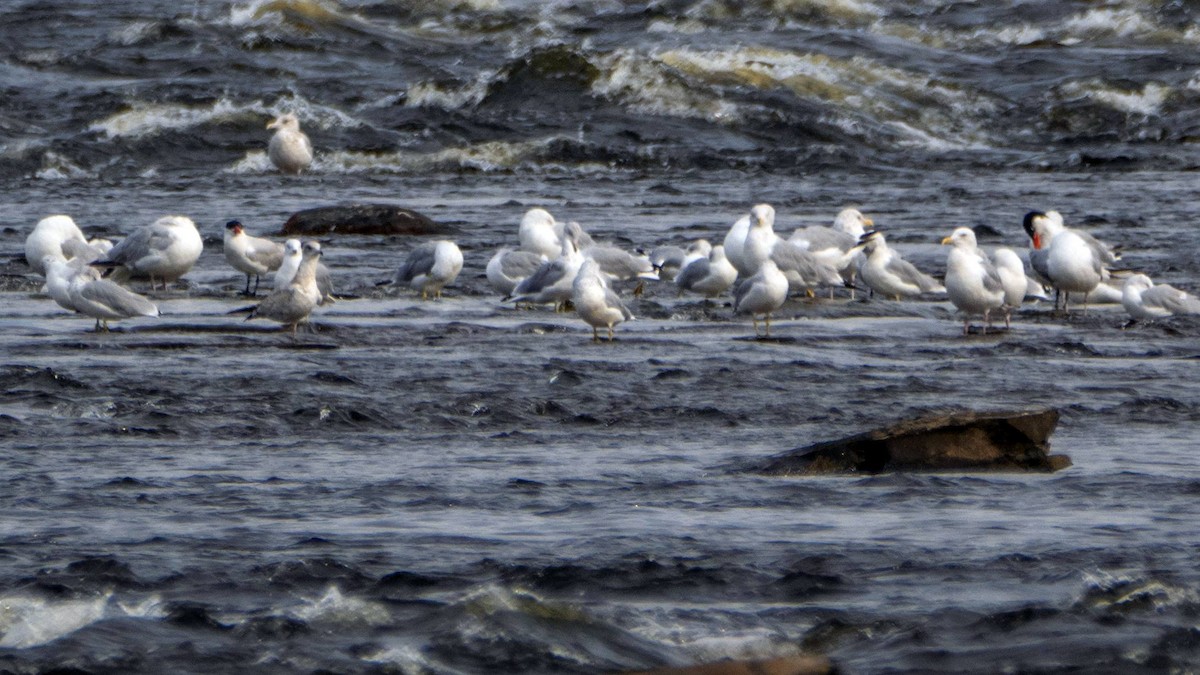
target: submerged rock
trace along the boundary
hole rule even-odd
[[[440,235],[452,233],[454,228],[436,222],[424,215],[402,207],[384,204],[357,204],[355,205],[327,206],[300,211],[292,215],[284,225],[280,233],[284,236],[315,236],[333,233],[367,235]]]
[[[1053,472],[1071,465],[1069,456],[1049,454],[1049,437],[1057,425],[1059,414],[1056,409],[1031,412],[1003,413],[962,412],[927,416],[906,421],[839,440],[824,442],[793,450],[772,458],[760,471],[776,475],[805,475],[851,473],[877,473],[889,471],[1020,471]]]

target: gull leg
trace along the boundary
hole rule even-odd
[[[593,343],[598,343],[599,341],[598,328],[594,326],[593,327]]]
[[[759,338],[759,333],[757,317],[752,313],[752,320],[754,327],[756,338]]]
[[[614,339],[614,328],[612,324],[608,324],[608,341],[611,343]]]
[[[764,317],[765,325],[765,332],[764,337],[769,339],[770,321],[770,313],[766,313]]]
[[[964,316],[962,333],[964,336],[969,335],[969,316]]]
[[[632,295],[636,297],[640,297],[644,292],[644,288],[645,284],[644,280],[639,280],[638,284],[633,291]]]

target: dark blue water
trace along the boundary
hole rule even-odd
[[[723,301],[710,305],[651,284],[613,345],[595,345],[577,316],[502,305],[483,279],[484,265],[532,205],[582,223],[598,238],[629,247],[720,237],[755,202],[773,203],[780,231],[828,221],[847,203],[861,206],[916,265],[940,273],[946,253],[936,242],[960,224],[977,227],[982,245],[1027,246],[1019,220],[1030,208],[1053,209],[1124,251],[1124,265],[1193,291],[1200,272],[1193,175],[1199,32],[1189,5],[1132,3],[953,4],[780,3],[275,2],[248,3],[14,3],[0,10],[0,173],[5,203],[0,232],[4,311],[0,313],[0,668],[18,672],[211,672],[598,673],[744,658],[823,653],[848,672],[1186,672],[1200,663],[1196,437],[1199,413],[1197,321],[1183,318],[1125,329],[1126,314],[1114,304],[1063,320],[1043,305],[1023,308],[1009,333],[965,338],[948,302],[790,301],[761,343]],[[236,216],[256,234],[273,233],[294,210],[340,202],[396,202],[456,227],[467,268],[439,303],[380,288],[414,239],[331,236],[321,241],[343,299],[313,317],[320,330],[297,338],[233,315],[243,279],[221,256],[222,224]],[[942,408],[1020,409],[1049,406],[1064,412],[1052,446],[1075,462],[1057,475],[918,475],[785,479],[745,470],[775,453]],[[117,237],[168,212],[190,215],[206,237],[206,252],[180,287],[153,295],[164,313],[105,336],[51,302],[21,258],[26,233],[48,213],[70,213],[88,234]],[[318,152],[312,171],[291,179],[274,173],[265,157],[266,122],[279,111],[297,111]]]

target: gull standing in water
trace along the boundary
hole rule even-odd
[[[495,290],[503,295],[509,295],[519,283],[534,273],[547,260],[546,256],[526,250],[503,248],[495,253],[488,263],[486,269],[486,276],[490,284]]]
[[[1055,210],[1044,213],[1034,211],[1026,215],[1024,225],[1032,240],[1033,248],[1030,255],[1031,266],[1039,276],[1043,276],[1056,291],[1062,294],[1064,312],[1068,303],[1070,293],[1084,293],[1084,314],[1087,310],[1088,299],[1109,277],[1107,266],[1119,259],[1109,247],[1088,233],[1065,226],[1062,215]],[[1107,299],[1113,299],[1106,288]]]
[[[549,260],[556,258],[560,253],[562,245],[557,223],[552,215],[543,208],[532,208],[525,213],[519,226],[518,237],[521,249],[544,257]]]
[[[711,248],[710,256],[694,260],[682,269],[674,279],[681,296],[684,291],[693,291],[711,299],[726,291],[737,278],[738,272],[726,257],[723,244]]]
[[[590,258],[585,258],[572,284],[572,301],[580,317],[593,328],[593,342],[599,342],[599,327],[607,328],[609,342],[614,341],[614,326],[624,321],[634,319],[633,315],[623,302],[607,285],[597,262]]]
[[[256,295],[261,275],[278,270],[284,259],[284,246],[272,240],[248,235],[240,221],[232,220],[226,224],[223,240],[223,249],[226,260],[233,267],[246,275],[246,287],[242,295],[251,296]],[[250,283],[253,276],[255,289],[251,290]]]
[[[555,303],[557,311],[564,311],[573,294],[573,283],[583,262],[583,258],[573,236],[565,236],[562,240],[560,254],[555,258],[544,263],[531,275],[519,283],[505,300],[517,303],[530,303],[534,304]]]
[[[423,300],[431,297],[440,298],[444,287],[454,281],[461,271],[464,263],[462,252],[456,244],[448,240],[439,240],[422,244],[411,251],[405,261],[398,269],[392,283],[409,285],[414,289],[419,291]]]
[[[964,314],[963,335],[969,334],[970,315],[977,314],[983,315],[985,335],[990,324],[990,314],[992,310],[1001,308],[1005,302],[1005,290],[1000,277],[985,253],[978,248],[974,231],[966,227],[959,227],[942,240],[942,244],[953,246],[947,257],[947,271],[945,281],[945,288],[950,301]]]
[[[707,259],[713,247],[707,239],[699,239],[689,244],[686,249],[678,246],[662,246],[656,247],[649,252],[648,257],[655,271],[661,280],[668,281],[673,281],[686,266],[698,259]]]
[[[995,250],[992,256],[993,264],[1000,279],[1004,290],[1004,300],[1003,307],[1005,315],[1005,328],[1010,328],[1011,315],[1013,310],[1021,306],[1030,290],[1030,279],[1026,276],[1024,264],[1018,254],[1011,249],[1002,247]]]
[[[159,311],[155,304],[145,297],[131,291],[110,280],[100,278],[98,270],[88,267],[77,271],[70,279],[68,290],[72,307],[77,311],[97,319],[95,331],[109,332],[108,322],[138,316],[159,317]]]
[[[302,260],[292,280],[284,287],[274,289],[259,305],[254,308],[246,319],[265,318],[291,327],[294,340],[299,323],[307,321],[313,310],[321,301],[321,294],[316,283],[316,269],[322,253],[319,244],[313,240],[304,244],[302,250]]]
[[[52,215],[40,220],[25,240],[25,254],[26,260],[32,270],[41,275],[45,275],[44,260],[48,255],[56,260],[65,260],[69,257],[64,250],[64,246],[71,242],[87,245],[87,241],[81,230],[68,215]]]
[[[734,314],[751,314],[757,338],[759,336],[757,315],[763,315],[765,322],[765,333],[763,337],[769,338],[770,315],[784,304],[788,293],[788,279],[778,268],[775,262],[769,258],[761,262],[757,273],[739,285],[735,293],[733,308]]]
[[[134,276],[149,276],[152,290],[156,287],[156,280],[161,280],[165,291],[168,282],[173,282],[188,272],[199,258],[203,248],[203,241],[191,218],[178,215],[168,215],[160,218],[152,224],[137,229],[113,247],[103,259],[92,264],[102,267],[115,267],[114,281],[122,281]]]
[[[299,239],[287,239],[284,245],[284,254],[279,268],[275,274],[273,282],[273,289],[279,289],[285,287],[294,277],[302,260],[302,246]],[[316,282],[321,298],[318,304],[322,305],[335,303],[336,299],[333,294],[333,286],[330,272],[324,263],[319,261],[316,267]]]
[[[898,300],[905,297],[916,297],[923,293],[936,293],[945,292],[946,288],[931,276],[919,270],[887,246],[883,233],[878,229],[865,234],[856,246],[866,251],[867,257],[859,271],[859,275],[868,287],[886,297]]]
[[[863,256],[860,250],[854,249],[859,240],[874,224],[873,220],[863,215],[858,209],[846,208],[837,214],[832,227],[820,226],[811,226],[797,230],[790,236],[789,241],[812,254],[819,260],[837,269],[843,279],[851,288],[851,297],[854,297],[854,282]]]
[[[803,289],[812,297],[814,287],[824,284],[842,285],[842,278],[834,267],[819,261],[816,257],[792,243],[779,237],[774,231],[775,211],[769,204],[759,204],[752,208],[749,228],[742,249],[743,266],[748,273],[756,273],[763,260],[772,259],[780,271],[788,278],[790,291],[797,292]]]
[[[1133,320],[1151,320],[1179,314],[1200,314],[1200,300],[1189,294],[1168,284],[1154,284],[1146,274],[1136,274],[1126,279],[1124,284],[1122,304]]]
[[[271,138],[268,145],[268,156],[273,165],[283,173],[299,174],[310,166],[313,160],[313,149],[309,138],[300,128],[298,118],[293,113],[285,113],[277,117],[266,126],[268,130],[275,128],[276,132]]]

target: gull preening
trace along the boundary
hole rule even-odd
[[[71,217],[62,214],[49,216],[40,220],[25,240],[25,254],[26,260],[32,270],[41,275],[46,275],[44,261],[47,256],[60,261],[73,260],[92,261],[107,253],[113,245],[105,239],[88,241]]]
[[[226,223],[223,238],[224,256],[230,265],[246,275],[246,287],[243,294],[249,296],[256,295],[261,275],[278,270],[284,259],[284,245],[268,239],[251,236],[245,232],[244,226],[237,220],[232,220]],[[254,280],[254,287],[252,291],[250,284],[252,276]]]
[[[931,276],[921,271],[888,246],[881,230],[875,230],[865,233],[856,247],[861,247],[868,255],[859,271],[859,276],[869,288],[885,297],[899,300],[905,297],[915,297],[925,293],[936,293],[945,292],[945,287]]]
[[[1200,300],[1184,291],[1167,284],[1154,284],[1150,277],[1144,274],[1135,274],[1124,281],[1122,305],[1134,321],[1139,320],[1152,320],[1180,314],[1200,314]]]
[[[316,275],[317,266],[322,253],[319,243],[314,241],[304,242],[302,249],[302,260],[294,276],[287,285],[273,290],[262,302],[253,309],[246,319],[264,318],[289,326],[294,339],[299,323],[307,321],[315,307],[321,302],[321,293],[317,286]]]
[[[685,290],[698,293],[708,298],[713,298],[725,292],[737,278],[738,272],[727,258],[723,244],[712,247],[708,256],[695,259],[681,269],[674,279],[681,295]]]
[[[603,276],[598,262],[591,258],[585,258],[572,284],[572,301],[579,316],[593,328],[593,342],[599,342],[599,328],[606,328],[609,342],[613,342],[615,325],[634,318],[632,313],[616,293],[609,288]]]
[[[150,225],[138,228],[117,244],[100,260],[93,263],[99,266],[116,268],[114,281],[123,281],[132,277],[149,277],[152,290],[160,280],[165,291],[169,282],[174,282],[188,272],[199,258],[203,248],[203,241],[191,218],[179,215],[169,215],[160,218]]]
[[[505,300],[520,303],[540,304],[555,303],[556,310],[563,311],[571,299],[575,277],[583,263],[583,257],[576,242],[577,230],[569,227],[561,242],[561,249],[559,255],[543,264],[531,275],[518,284]]]
[[[971,315],[982,315],[984,322],[983,331],[985,335],[990,324],[990,315],[993,310],[1002,308],[1005,303],[1005,288],[997,270],[984,252],[978,248],[974,231],[966,227],[959,227],[942,240],[942,244],[952,246],[947,258],[947,270],[945,280],[945,290],[951,302],[964,315],[963,334],[969,334],[969,323]],[[1023,297],[1024,287],[1023,283],[1021,291]]]
[[[392,282],[396,284],[406,284],[419,292],[422,299],[440,298],[444,287],[454,281],[462,270],[464,260],[460,248],[448,239],[421,244],[410,252],[405,261],[398,269]]]
[[[273,165],[283,173],[299,174],[310,166],[313,160],[313,148],[307,135],[301,130],[298,118],[293,113],[285,113],[277,117],[266,126],[268,130],[273,129],[277,131],[271,138],[268,145],[268,156]]]
[[[519,226],[518,237],[521,250],[544,256],[548,259],[555,259],[560,253],[562,244],[560,235],[561,231],[553,216],[543,208],[532,208],[525,213]]]
[[[495,253],[486,266],[485,274],[492,288],[503,295],[511,294],[516,286],[535,272],[548,259],[544,255],[520,249],[502,248]]]

